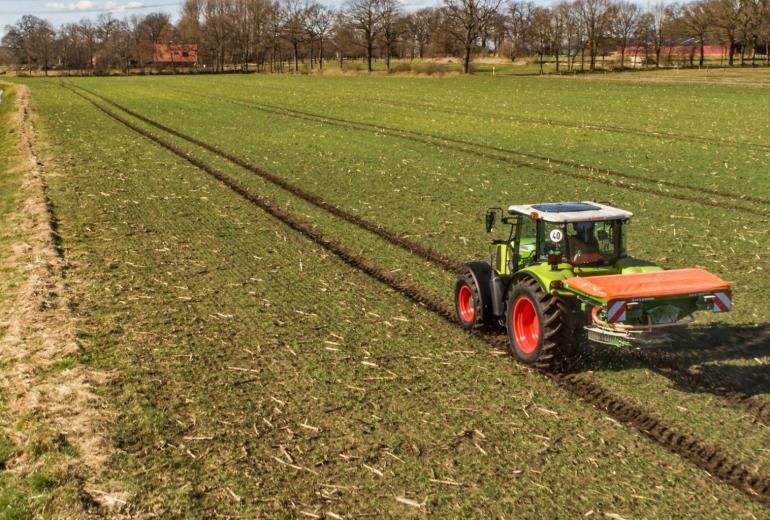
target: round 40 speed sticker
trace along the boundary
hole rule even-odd
[[[562,241],[563,239],[563,232],[559,229],[553,229],[550,233],[549,237],[550,237],[551,242],[558,243]]]

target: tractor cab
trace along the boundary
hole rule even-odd
[[[492,208],[487,211],[486,223],[488,232],[492,231],[498,218],[502,223],[510,226],[509,236],[505,239],[494,240],[490,252],[494,269],[499,276],[508,276],[534,263],[546,262],[554,268],[587,267],[602,267],[611,266],[626,256],[625,235],[624,227],[632,216],[631,212],[592,202],[575,202],[526,205],[516,205],[509,207],[506,216],[501,208]]]

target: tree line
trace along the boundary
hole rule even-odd
[[[55,28],[47,21],[34,16],[24,16],[14,26],[8,26],[0,48],[0,60],[46,71],[57,68],[95,73],[116,70],[128,73],[153,65],[155,43],[197,44],[198,66],[219,72],[232,69],[279,72],[323,69],[326,61],[336,60],[341,68],[354,59],[365,60],[367,70],[373,71],[373,60],[383,60],[386,70],[392,71],[392,59],[461,57],[463,72],[470,72],[473,58],[484,54],[514,60],[536,57],[541,66],[547,61],[553,62],[557,71],[597,70],[608,56],[617,54],[612,66],[625,68],[629,49],[633,49],[634,61],[657,67],[679,60],[684,65],[705,64],[707,45],[724,49],[723,59],[728,65],[770,63],[770,0],[699,0],[687,3],[658,3],[646,10],[630,0],[566,0],[547,8],[519,0],[442,0],[442,5],[406,12],[398,0],[348,0],[337,10],[310,0],[186,0],[176,24],[163,12],[117,19],[108,14]]]

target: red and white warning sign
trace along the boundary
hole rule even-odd
[[[714,292],[714,299],[713,312],[730,312],[732,305],[731,296],[729,292]]]
[[[622,300],[617,300],[612,302],[608,305],[607,316],[607,320],[611,323],[622,322],[626,320],[626,314],[627,306],[626,301]]]

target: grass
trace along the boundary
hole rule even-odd
[[[171,516],[304,514],[471,516],[536,516],[548,508],[555,517],[605,513],[627,517],[763,515],[763,509],[561,391],[359,273],[249,205],[199,171],[110,120],[53,81],[30,81],[47,160],[57,167],[49,182],[65,239],[86,364],[114,376],[98,390],[110,411],[109,439],[116,449],[107,471],[130,494],[132,511]],[[486,248],[480,218],[483,208],[519,200],[594,198],[626,206],[638,212],[631,249],[672,266],[704,265],[736,281],[736,312],[721,323],[730,330],[751,335],[750,324],[768,321],[763,299],[768,250],[761,219],[596,182],[591,184],[447,148],[236,105],[228,100],[264,102],[324,115],[464,139],[745,194],[760,194],[765,152],[747,153],[730,146],[685,146],[675,139],[649,136],[619,139],[612,131],[567,130],[545,122],[525,124],[505,117],[525,117],[688,133],[724,140],[756,140],[753,133],[767,125],[763,94],[751,98],[752,114],[738,119],[750,103],[720,86],[704,86],[701,93],[674,86],[647,85],[509,78],[378,78],[188,77],[84,80],[80,83],[152,117],[258,163],[341,206],[460,259],[478,258]],[[596,366],[596,376],[624,397],[641,402],[670,421],[766,469],[767,432],[736,409],[721,404],[712,396],[672,387],[670,379],[643,368]],[[173,141],[378,263],[442,295],[449,295],[451,277],[181,141]],[[687,100],[721,100],[723,110],[698,116],[703,128],[692,129]],[[708,368],[724,375],[747,361],[744,354],[729,350],[723,359],[709,359]],[[701,173],[724,162],[729,166],[715,176]]]
[[[16,238],[13,234],[13,226],[11,222],[18,207],[21,182],[21,175],[17,168],[18,155],[16,150],[17,142],[17,130],[12,122],[15,94],[12,88],[3,86],[4,91],[0,103],[0,152],[0,219],[4,224],[0,229],[0,259],[9,257],[12,242]],[[7,296],[11,294],[14,286],[18,279],[8,266],[0,265],[0,272],[3,276],[0,280],[0,306],[6,301]]]
[[[69,517],[76,510],[72,507],[80,501],[76,493],[80,485],[68,465],[78,456],[77,450],[61,432],[55,432],[45,426],[45,418],[35,413],[21,414],[8,407],[9,395],[17,389],[7,384],[0,391],[0,519],[24,519],[39,516],[54,515],[66,510]],[[3,318],[0,327],[0,335],[4,350],[15,343],[4,342],[6,332],[5,319],[12,311],[11,303],[24,280],[24,266],[13,260],[14,246],[25,243],[27,239],[23,234],[24,221],[22,184],[26,173],[19,151],[20,130],[17,126],[15,105],[16,92],[13,86],[1,85],[4,91],[0,111],[0,311]],[[14,369],[14,364],[3,351],[0,361],[0,375],[5,379],[5,373]],[[73,367],[71,360],[64,360],[39,370],[53,372]]]
[[[439,134],[518,151],[724,192],[729,197],[716,200],[728,203],[747,194],[770,198],[770,185],[761,181],[770,151],[737,145],[692,143],[670,138],[619,135],[608,130],[586,131],[579,124],[631,127],[642,130],[702,136],[725,141],[755,142],[770,123],[764,116],[762,95],[736,96],[733,87],[704,87],[705,93],[692,93],[692,87],[601,84],[521,78],[511,85],[504,80],[353,78],[324,78],[325,89],[317,89],[315,78],[231,78],[219,101],[202,96],[215,91],[215,78],[145,78],[114,81],[106,90],[98,80],[84,82],[160,121],[259,163],[332,201],[404,233],[420,237],[433,246],[462,259],[477,257],[486,247],[478,215],[485,207],[523,200],[588,198],[608,201],[636,212],[630,250],[670,267],[701,265],[737,283],[738,304],[730,318],[733,323],[766,323],[770,312],[763,303],[768,287],[758,278],[770,268],[767,228],[756,213],[727,212],[713,207],[664,198],[667,187],[660,187],[661,197],[635,194],[635,182],[625,182],[626,186],[609,186],[603,177],[588,183],[579,179],[549,179],[541,172],[458,152],[378,135],[234,105],[226,100],[266,102],[339,118]],[[508,116],[578,122],[578,128],[568,129],[544,123],[505,121]],[[711,115],[685,108],[695,99],[722,108]],[[496,114],[464,108],[460,100],[473,96],[475,106],[500,107]],[[376,109],[360,104],[369,90]],[[417,215],[412,209],[415,199],[425,201]],[[764,211],[763,204],[746,204],[750,209]],[[521,159],[518,153],[508,153],[506,158]]]

